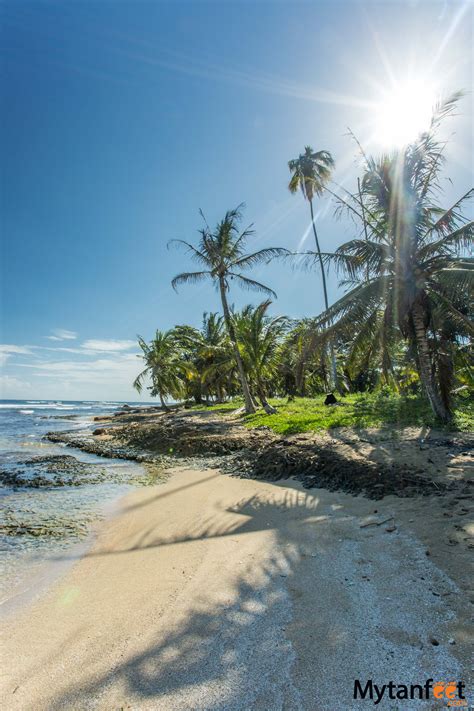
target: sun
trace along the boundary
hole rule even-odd
[[[432,87],[417,81],[405,81],[394,86],[382,94],[380,101],[376,103],[374,118],[374,140],[380,145],[386,148],[401,148],[416,139],[418,135],[429,128],[435,101],[435,93]]]

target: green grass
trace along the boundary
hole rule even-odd
[[[442,427],[435,418],[427,401],[419,396],[402,396],[395,394],[366,393],[349,395],[339,399],[341,406],[324,406],[324,396],[313,398],[297,398],[292,402],[288,403],[287,399],[271,399],[270,403],[279,409],[276,415],[268,415],[261,410],[244,418],[247,427],[254,428],[263,425],[269,427],[277,433],[286,435],[312,431],[319,431],[342,427],[362,428],[392,426],[404,427],[411,426],[425,426]],[[457,406],[453,423],[450,428],[466,431],[474,431],[474,401],[465,399]],[[233,411],[242,404],[240,399],[227,403],[208,408],[222,413]]]
[[[235,410],[243,405],[243,399],[236,397],[230,401],[223,403],[214,405],[206,406],[204,404],[198,405],[193,405],[188,409],[198,411],[206,410],[204,411],[230,412],[234,412]]]

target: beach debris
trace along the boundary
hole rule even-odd
[[[379,520],[374,519],[367,521],[366,521],[361,524],[360,523],[360,528],[365,528],[371,526],[379,526],[384,524],[390,521],[395,517],[391,516],[381,521]]]
[[[461,492],[466,483],[439,479],[438,483],[418,464],[395,457],[388,461],[375,461],[363,456],[352,456],[334,446],[326,439],[310,433],[281,436],[263,426],[255,429],[248,429],[233,417],[232,413],[220,414],[175,410],[166,415],[143,407],[140,412],[121,411],[111,418],[106,437],[93,437],[91,433],[74,431],[47,434],[47,438],[54,442],[61,442],[99,456],[135,460],[142,462],[166,462],[166,467],[183,466],[218,468],[235,476],[273,481],[290,477],[301,482],[304,488],[318,487],[364,496],[376,500],[392,495],[400,497],[443,495],[452,490]],[[441,445],[466,448],[466,444],[443,440]],[[439,441],[433,440],[430,445],[439,446]]]

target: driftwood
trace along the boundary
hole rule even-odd
[[[363,528],[371,526],[379,526],[384,524],[394,519],[394,518],[395,517],[391,516],[389,518],[385,519],[382,521],[372,521],[364,523],[360,525],[360,528]]]

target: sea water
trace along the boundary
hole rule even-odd
[[[96,426],[92,417],[112,413],[123,404],[118,402],[11,400],[0,400],[0,610],[9,608],[12,600],[23,595],[29,588],[36,587],[39,573],[45,570],[47,561],[72,559],[87,538],[96,521],[104,516],[118,498],[132,488],[135,480],[144,479],[142,466],[132,462],[102,458],[46,440],[45,434],[52,431],[83,430]],[[56,486],[52,477],[51,486],[32,487],[28,485],[27,476],[43,475],[43,469],[34,462],[39,457],[53,457],[67,455],[80,462],[96,467],[101,473],[100,481],[87,482],[87,476],[79,485],[75,485],[73,476],[69,484]],[[12,486],[5,483],[12,472],[21,472],[23,486]],[[23,531],[34,531],[34,536]]]

